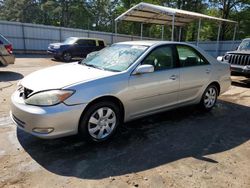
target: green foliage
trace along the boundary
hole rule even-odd
[[[0,0],[0,19],[5,20],[51,25],[86,29],[102,31],[114,32],[114,19],[121,14],[133,6],[141,2],[140,0],[17,0]],[[239,30],[237,37],[240,39],[250,35],[250,0],[214,0],[210,1],[204,0],[144,0],[144,2],[202,13],[213,16],[220,17],[227,19],[232,19],[239,22]],[[218,23],[207,20],[202,20],[200,36],[200,40],[217,40]],[[140,23],[124,21],[118,24],[118,32],[121,33],[135,35],[140,35]],[[182,31],[182,40],[191,41],[196,40],[197,36],[198,20],[185,27]],[[144,24],[143,28],[143,36],[161,38],[161,34],[162,26],[149,24]],[[221,39],[232,39],[234,27],[232,24],[222,24]],[[164,39],[168,41],[171,37],[171,26],[164,26]],[[178,27],[175,28],[175,38],[178,39]]]

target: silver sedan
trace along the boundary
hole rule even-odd
[[[210,111],[215,105],[218,95],[226,91],[231,86],[230,71],[230,67],[228,63],[219,62],[199,48],[185,43],[154,41],[132,41],[128,42],[117,43],[98,52],[91,54],[85,59],[79,62],[56,66],[48,68],[32,73],[19,82],[17,89],[12,96],[12,105],[10,115],[15,124],[21,129],[29,133],[42,138],[53,138],[71,135],[79,133],[85,138],[92,141],[101,142],[111,137],[122,123],[148,115],[182,106],[194,104],[199,104],[201,110]]]

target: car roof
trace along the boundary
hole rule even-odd
[[[99,38],[95,38],[81,37],[68,37],[71,38],[81,39],[88,40],[99,40],[104,41],[104,40]]]
[[[182,42],[165,41],[160,41],[148,40],[144,40],[140,41],[130,41],[115,43],[118,44],[122,44],[135,45],[150,46],[158,45],[169,44],[182,44],[189,45],[189,44]]]

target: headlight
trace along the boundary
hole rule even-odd
[[[224,56],[224,60],[228,61],[230,58],[230,54],[229,56],[228,54]]]
[[[36,105],[39,106],[49,106],[58,104],[62,102],[71,96],[74,92],[75,91],[69,90],[48,90],[50,91],[45,91],[37,93],[36,93],[32,95],[28,98],[25,101],[26,104]]]
[[[52,47],[55,49],[60,49],[60,45],[56,45]]]

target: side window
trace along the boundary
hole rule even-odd
[[[80,39],[77,41],[77,44],[82,45],[87,45],[86,40]]]
[[[105,45],[104,46],[104,41],[99,40],[98,42],[100,47],[104,47]]]
[[[181,68],[182,67],[197,66],[201,65],[205,65],[209,64],[208,62],[204,60],[204,58],[193,49],[191,47],[182,45],[181,46],[177,46],[177,50],[179,58]]]
[[[86,40],[87,44],[87,46],[94,47],[96,46],[96,40]]]
[[[164,47],[159,47],[153,50],[146,58],[142,63],[143,64],[149,64],[154,66],[155,71],[169,69],[174,67],[173,52],[172,47],[168,46],[162,46]]]

